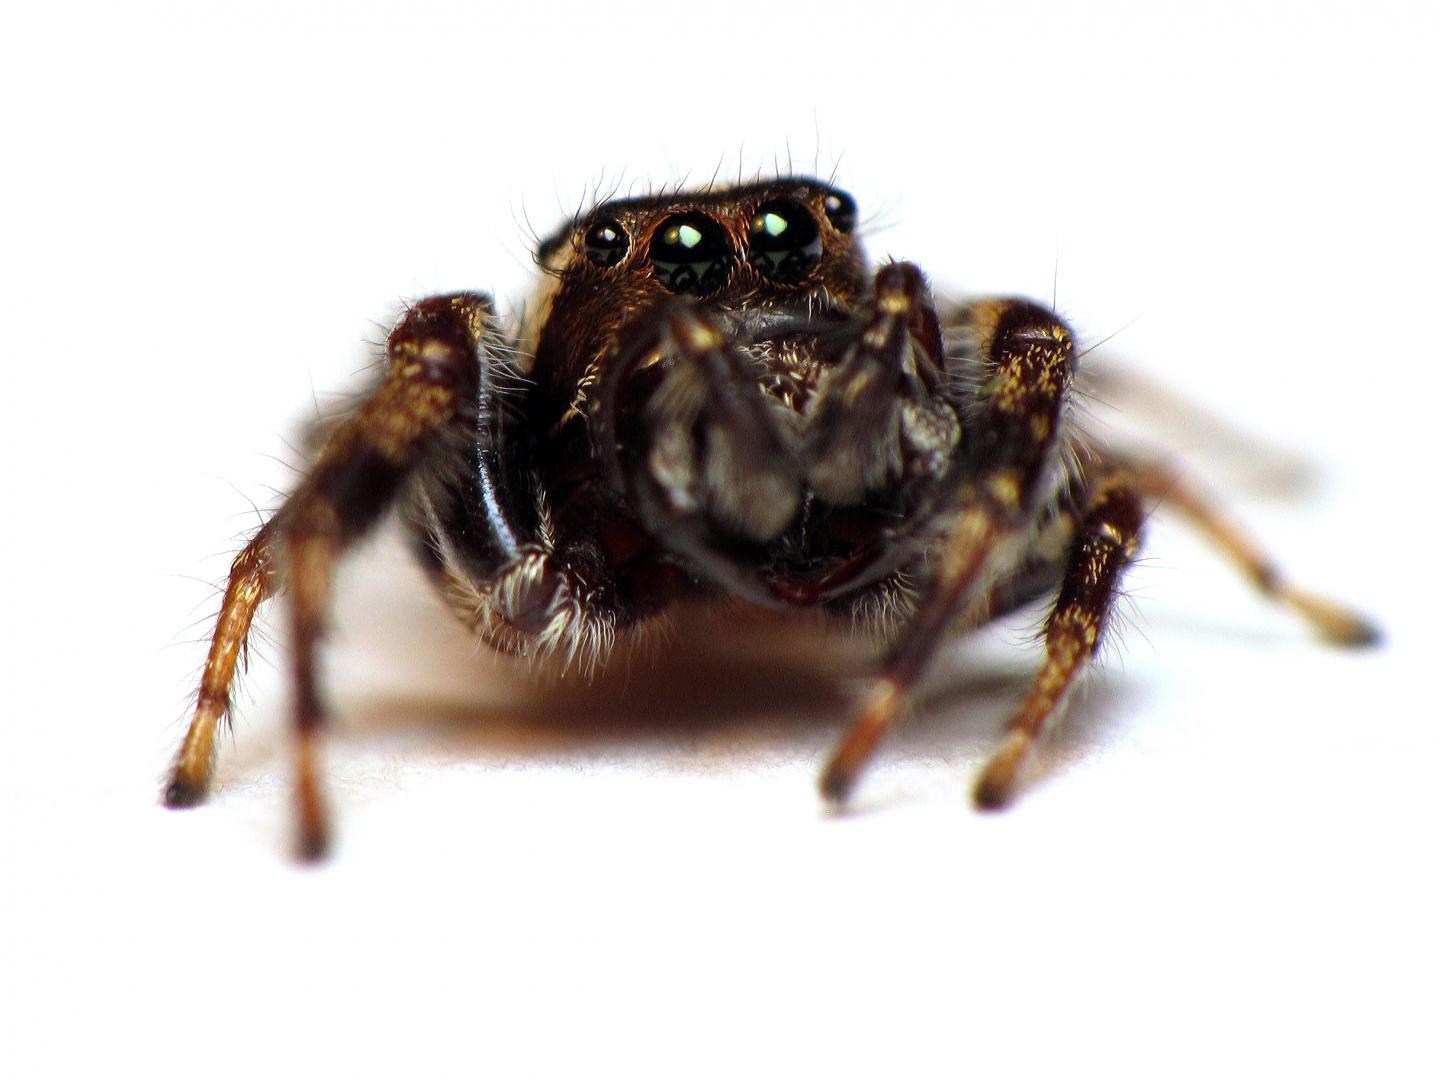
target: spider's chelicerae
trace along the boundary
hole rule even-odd
[[[388,338],[385,375],[354,411],[331,425],[302,483],[235,558],[200,685],[195,711],[164,796],[169,806],[191,806],[205,797],[238,663],[258,605],[288,591],[300,854],[318,857],[329,837],[314,753],[326,710],[315,664],[338,559],[392,508],[400,513],[421,563],[456,614],[493,646],[560,665],[600,665],[617,637],[688,597],[718,597],[784,610],[817,609],[864,627],[887,645],[863,706],[820,777],[824,798],[842,804],[954,624],[974,625],[1049,595],[1042,667],[975,790],[982,807],[1010,800],[1031,745],[1058,713],[1096,653],[1149,506],[1163,497],[1215,540],[1264,593],[1295,610],[1333,643],[1361,644],[1375,636],[1364,620],[1289,585],[1270,562],[1164,465],[1102,451],[1083,441],[1070,419],[1077,354],[1072,330],[1047,307],[1022,299],[983,299],[956,306],[937,305],[919,268],[904,261],[868,269],[851,196],[815,179],[786,179],[602,203],[539,246],[543,283],[515,336],[505,334],[488,296],[472,292],[430,298],[410,307]]]

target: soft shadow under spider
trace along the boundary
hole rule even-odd
[[[800,762],[816,759],[840,733],[863,683],[845,660],[814,649],[797,653],[757,648],[744,657],[707,651],[704,634],[683,633],[644,658],[603,673],[593,681],[567,680],[528,685],[518,671],[499,680],[503,701],[477,682],[477,698],[379,695],[340,702],[332,731],[333,746],[352,748],[425,733],[406,749],[424,758],[426,741],[431,739],[433,761],[570,760],[590,754],[643,753],[648,767],[690,772],[694,765],[686,744],[699,737],[726,732],[742,736],[732,753],[736,764],[771,758],[774,751]],[[1032,674],[1024,663],[997,667],[991,659],[960,656],[937,675],[882,751],[891,760],[954,759],[956,789],[967,791],[970,776],[995,746],[1007,717],[1028,686]],[[1034,763],[1030,786],[1042,783],[1113,733],[1117,694],[1125,693],[1112,679],[1095,679]],[[283,730],[264,740],[245,740],[243,752],[231,760],[219,788],[264,770],[283,757]],[[905,784],[862,786],[847,813],[860,814],[911,801]]]

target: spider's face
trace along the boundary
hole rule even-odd
[[[688,297],[736,325],[848,311],[866,289],[867,273],[864,255],[856,236],[857,210],[852,197],[818,180],[789,178],[712,191],[668,194],[604,202],[544,242],[536,255],[549,280],[535,313],[534,338],[538,364],[554,373],[578,373],[613,345],[617,333],[635,312],[668,296]]]

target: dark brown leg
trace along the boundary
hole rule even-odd
[[[985,602],[995,571],[1013,563],[1037,504],[1052,494],[1042,486],[1057,457],[1059,431],[1074,366],[1074,345],[1070,330],[1047,310],[1026,302],[1001,300],[974,305],[970,312],[981,368],[975,413],[964,435],[963,449],[970,478],[955,491],[954,504],[964,508],[933,560],[935,571],[916,613],[891,651],[860,715],[840,743],[821,776],[820,789],[826,800],[842,802],[914,689],[953,620]]]
[[[1286,580],[1273,560],[1212,502],[1174,468],[1160,463],[1113,458],[1117,467],[1125,470],[1147,502],[1175,510],[1231,560],[1260,592],[1298,614],[1326,641],[1343,646],[1365,646],[1380,641],[1380,630],[1368,620],[1334,602],[1299,589]]]
[[[1067,562],[1065,574],[1052,612],[1047,621],[1045,638],[1046,660],[1022,706],[1009,723],[1005,742],[985,768],[975,790],[976,802],[984,808],[998,808],[1008,802],[1014,793],[1019,770],[1036,738],[1060,715],[1069,696],[1098,651],[1116,596],[1121,575],[1138,550],[1143,513],[1141,499],[1121,475],[1104,481],[1089,499]]]

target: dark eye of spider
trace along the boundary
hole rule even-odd
[[[787,199],[767,201],[757,208],[750,226],[750,262],[763,276],[778,282],[799,282],[809,275],[820,259],[822,247],[818,224],[808,211],[798,203]]]
[[[855,201],[849,194],[842,191],[832,190],[824,197],[824,210],[831,224],[840,232],[847,234],[852,232],[856,224],[857,208]]]
[[[724,230],[716,221],[701,213],[689,212],[673,215],[662,222],[650,242],[650,259],[659,281],[672,292],[703,297],[721,287],[729,276],[734,257]]]
[[[595,265],[604,268],[612,267],[623,259],[629,248],[630,242],[628,236],[620,225],[612,221],[601,221],[591,226],[585,235],[583,247],[586,257]]]

